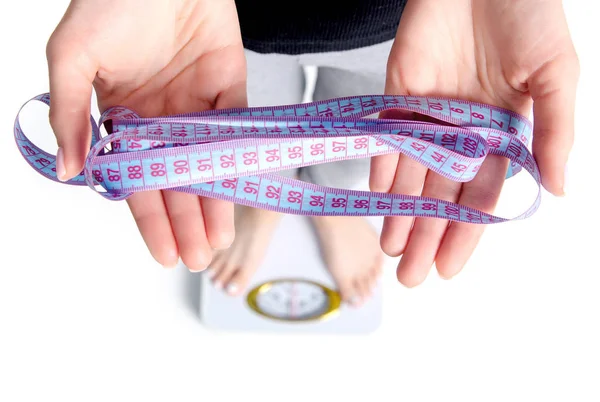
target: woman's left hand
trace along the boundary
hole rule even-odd
[[[386,94],[450,97],[496,105],[527,116],[532,106],[534,115],[533,153],[541,172],[543,186],[554,195],[564,195],[565,167],[573,141],[575,92],[579,75],[579,64],[560,0],[460,0],[450,1],[428,0],[409,0],[402,17],[388,63]],[[382,249],[390,256],[403,255],[397,270],[398,281],[410,287],[420,284],[425,279],[434,262],[441,277],[450,278],[460,271],[474,250],[483,232],[484,226],[432,218],[386,217],[381,238]],[[370,182],[372,191],[428,196],[462,204],[487,212],[493,212],[503,184],[509,160],[498,156],[488,156],[476,177],[465,185],[448,180],[403,155],[387,155],[373,159]]]

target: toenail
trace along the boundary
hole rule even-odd
[[[238,288],[237,284],[234,283],[230,283],[227,287],[227,292],[230,294],[235,294],[237,292]]]
[[[353,296],[349,299],[349,303],[354,306],[358,306],[359,302],[360,302],[360,298],[357,296]]]

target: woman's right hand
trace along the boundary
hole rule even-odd
[[[50,120],[59,148],[57,155],[57,174],[61,180],[67,180],[81,173],[90,146],[91,130],[89,118],[92,87],[96,90],[100,111],[116,105],[130,107],[144,117],[183,113],[210,109],[246,106],[246,65],[234,0],[73,0],[49,41],[47,48],[51,95]],[[212,249],[227,248],[234,239],[233,205],[227,202],[171,191],[147,191],[133,194],[128,200],[128,204],[151,254],[164,267],[174,267],[180,257],[191,270],[198,271],[207,267],[212,257]]]

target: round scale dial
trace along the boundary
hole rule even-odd
[[[313,281],[301,279],[282,279],[263,283],[250,291],[247,298],[248,304],[254,311],[268,318],[287,321],[297,321],[320,320],[330,318],[338,312],[340,305],[340,297],[337,292]]]

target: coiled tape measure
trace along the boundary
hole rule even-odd
[[[474,102],[426,97],[373,95],[338,98],[316,102],[292,105],[215,110],[156,118],[142,118],[133,111],[124,107],[113,107],[105,111],[97,124],[92,120],[92,145],[83,171],[65,184],[88,186],[96,191],[99,184],[104,190],[99,194],[110,200],[123,200],[138,191],[170,189],[288,214],[309,215],[402,216],[431,217],[478,224],[490,224],[527,218],[535,212],[541,201],[540,172],[528,147],[532,133],[532,124],[528,119],[511,111]],[[535,201],[525,212],[513,218],[503,218],[462,205],[428,197],[358,191],[320,186],[280,176],[277,171],[353,158],[365,158],[392,153],[402,153],[446,178],[459,182],[472,180],[488,154],[495,154],[511,159],[507,179],[524,168],[535,180],[539,188]],[[19,150],[34,170],[56,182],[56,157],[40,149],[25,136],[17,115],[13,131]],[[401,109],[435,118],[443,123],[366,118],[389,109]],[[50,94],[43,94],[30,99],[49,105]],[[99,128],[104,123],[109,135],[101,137]]]

